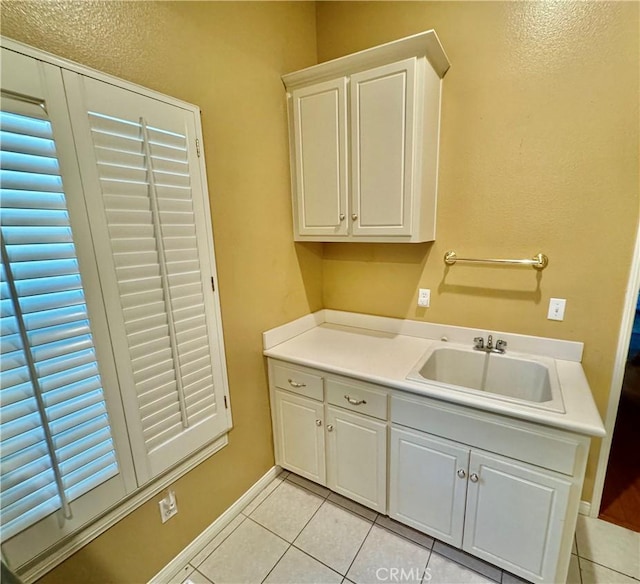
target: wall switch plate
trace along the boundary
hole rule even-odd
[[[426,308],[430,306],[430,289],[426,289],[420,288],[418,296],[418,306]]]
[[[162,523],[164,523],[174,515],[178,513],[177,502],[174,491],[170,490],[167,494],[159,503],[160,512],[161,518]]]
[[[566,304],[566,299],[551,298],[549,304],[548,317],[547,315],[547,319],[561,321],[564,319],[564,315]]]

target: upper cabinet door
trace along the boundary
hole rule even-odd
[[[294,222],[299,235],[346,235],[348,230],[347,213],[347,194],[348,186],[347,165],[346,76],[334,80],[309,86],[293,91],[290,102],[293,125],[292,147],[295,153],[292,165],[295,174],[296,194],[294,198],[294,213],[298,220]]]
[[[404,60],[351,75],[352,189],[352,232],[354,236],[402,236],[411,235],[411,212],[414,166],[414,141],[416,58]]]

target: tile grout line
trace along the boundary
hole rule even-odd
[[[221,541],[200,563],[196,565],[191,561],[205,549],[207,544],[198,552],[191,557],[187,563],[187,564],[192,566],[194,570],[200,572],[199,568],[237,529],[250,517],[244,514],[244,510],[248,506],[275,481],[277,480],[279,476],[284,473],[280,472],[279,475],[274,478],[272,482],[265,486],[263,490],[259,493],[240,511],[236,517],[229,522],[230,523],[238,517],[242,517],[242,519],[236,527],[228,534]],[[280,481],[265,498],[265,500],[269,498],[286,479],[286,477]],[[260,507],[264,501],[264,499],[256,508]],[[211,581],[206,575],[202,574],[203,576]],[[213,541],[218,534],[209,541]]]
[[[576,555],[578,563],[578,571],[580,582],[580,584],[583,584],[582,569],[581,560],[580,562],[580,557],[577,553]],[[576,551],[578,551],[577,547],[577,543],[576,546]]]
[[[422,572],[422,576],[420,580],[420,584],[424,584],[425,577],[427,573],[427,571],[431,557],[433,553],[433,544],[429,550],[428,549],[429,553],[426,564]],[[429,578],[428,582],[429,582],[431,578]]]
[[[211,584],[214,584],[213,580],[212,580],[198,570],[194,568],[194,570],[192,571],[196,572],[201,576],[208,582]],[[188,578],[190,578],[191,575],[187,577]],[[190,573],[193,574],[193,573],[194,572]]]
[[[369,530],[352,561],[344,574],[338,572],[317,558],[308,554],[307,555],[323,565],[346,578],[348,572],[365,542],[373,526],[376,525],[391,534],[401,538],[408,542],[421,547],[429,552],[429,556],[425,567],[423,573],[421,580],[424,578],[424,573],[432,556],[434,550],[433,549],[436,541],[441,541],[434,538],[432,538],[431,546],[427,547],[422,544],[415,541],[404,535],[394,531],[383,525],[377,522],[379,517],[383,515],[380,513],[376,512],[376,516]],[[371,520],[348,508],[335,501],[330,501],[329,498],[330,494],[335,492],[329,489],[329,493],[324,497],[324,501],[311,518],[298,534],[291,545],[301,552],[306,553],[306,552],[294,544],[296,540],[325,502],[333,504],[350,513],[368,521],[372,521]],[[461,567],[469,570],[481,576],[492,580],[484,574],[473,568],[471,568],[452,559],[445,556],[441,556],[447,560]],[[323,496],[293,481],[287,481],[296,486],[302,488],[315,495],[321,497]],[[502,578],[504,571],[498,568],[500,571],[500,580],[493,580],[496,584],[501,584]],[[287,476],[284,480],[288,480]]]
[[[272,489],[266,497],[257,505],[255,509],[253,509],[251,513],[255,512],[265,501],[286,481],[286,477],[285,479],[280,480],[278,485]],[[243,511],[269,487],[273,483],[269,483],[265,488],[252,499],[239,513],[244,514]],[[278,477],[274,477],[274,481],[278,480]],[[249,515],[245,515],[245,517],[249,517]]]
[[[376,520],[380,513],[375,512],[376,517],[372,520],[346,507],[335,501],[330,501],[328,496],[335,491],[329,490],[329,493],[322,504],[320,506],[298,534],[292,544],[293,547],[331,570],[346,579],[346,573],[351,566],[352,561],[349,565],[344,575],[343,574],[309,553],[295,545],[295,543],[304,530],[323,506],[325,504],[331,504],[359,519],[369,522],[371,524],[368,532],[363,541],[364,542]],[[360,550],[361,544],[356,555]]]
[[[632,576],[627,573],[611,567],[607,565],[597,562],[586,557],[575,554],[578,558],[580,560],[584,560],[586,561],[607,569],[621,575],[634,580],[639,580],[634,576]],[[579,565],[581,566],[581,564],[579,560]]]
[[[261,584],[264,583],[279,564],[282,560],[283,558],[292,546],[291,542],[289,545],[278,559],[276,562],[261,581]]]
[[[290,546],[297,550],[319,563],[343,578],[347,577],[340,572],[330,566],[326,564],[321,560],[319,559],[292,543]]]
[[[204,550],[207,544],[198,552],[191,557],[187,563],[192,566],[194,570],[198,570],[199,566],[203,564],[211,555],[213,553],[233,534],[247,518],[241,512],[235,517],[242,516],[243,518],[241,522],[227,535],[221,541],[197,566],[191,561]],[[210,541],[209,543],[215,539],[219,534],[216,534]],[[227,526],[231,523],[232,522],[228,522]]]
[[[324,566],[346,579],[348,572],[365,542],[371,530],[376,523],[376,522],[381,513],[375,512],[375,518],[372,520],[342,505],[338,501],[329,501],[329,496],[335,492],[328,489],[327,495],[323,497],[316,492],[306,488],[306,487],[293,481],[287,481],[295,486],[302,488],[311,493],[324,499],[323,503],[322,503],[303,527],[298,534],[287,550],[291,547],[293,547]],[[368,531],[344,574],[329,566],[314,556],[311,555],[295,545],[296,540],[320,510],[325,503],[329,503],[334,505],[345,511],[346,511],[359,518],[369,522],[371,524]],[[282,558],[281,557],[270,572],[273,571]],[[284,480],[288,480],[287,476]]]
[[[279,535],[273,532],[266,527],[260,524],[249,516],[248,519],[252,520],[256,524],[265,529],[277,537],[289,544],[287,548],[261,582],[263,584],[289,550],[293,546],[293,542],[289,542]],[[326,501],[326,497],[309,519],[301,529],[293,540],[294,542],[310,522],[315,516]],[[268,497],[265,498],[265,501],[270,497],[272,493],[270,493]],[[301,486],[291,482],[290,483],[296,486]],[[322,497],[316,493],[312,493],[317,496]],[[287,481],[286,477],[284,480]],[[273,491],[275,491],[278,487]]]
[[[326,497],[321,506],[317,508],[315,513],[311,517],[304,525],[304,526],[298,533],[294,539],[291,543],[291,545],[294,545],[296,541],[300,536],[300,535],[306,528],[309,524],[322,508],[327,501]],[[341,574],[329,566],[326,567],[341,575],[343,580],[346,576],[345,574]],[[327,565],[322,562],[309,554],[306,554],[323,565]],[[293,546],[297,549],[301,549],[297,546]],[[299,550],[302,552],[303,550]],[[331,493],[331,491],[328,492]]]
[[[343,579],[346,579],[349,572],[363,547],[371,532],[373,528],[376,524],[374,520],[371,524],[369,529],[352,560],[349,565],[345,572]],[[376,519],[380,515],[376,514]]]

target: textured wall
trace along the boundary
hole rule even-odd
[[[321,307],[321,245],[294,245],[292,239],[285,95],[279,75],[316,63],[314,4],[308,3],[106,2],[16,2],[2,0],[2,34],[201,106],[204,135],[234,423],[229,446],[174,484],[180,511],[175,518],[161,526],[156,499],[138,509],[44,578],[43,582],[146,582],[274,464],[265,368],[261,353],[261,332]]]
[[[199,105],[202,113],[235,428],[229,446],[175,484],[181,513],[161,527],[155,500],[147,503],[43,579],[47,582],[142,582],[148,579],[255,481],[273,462],[268,401],[259,332],[323,306],[342,309],[585,341],[584,365],[600,409],[604,412],[638,214],[638,5],[634,3],[335,2],[301,3],[78,2],[2,0],[2,34]],[[319,59],[325,60],[435,27],[453,64],[445,79],[437,241],[433,244],[324,244],[324,262],[320,245],[292,244],[284,95],[279,75],[313,64],[316,58],[316,15]],[[441,256],[449,247],[470,255],[525,257],[541,250],[549,255],[552,264],[538,278],[533,270],[457,266],[445,272]],[[545,320],[548,297],[568,298],[566,321],[559,323]],[[432,309],[415,309],[418,286],[432,288]],[[593,456],[588,479],[593,479]]]
[[[434,27],[453,65],[444,80],[437,233],[434,244],[324,244],[324,306],[330,308],[583,341],[585,345],[583,364],[601,414],[605,414],[625,290],[638,221],[639,59],[638,35],[639,5],[635,3],[573,2],[317,2],[318,55],[320,62]],[[448,248],[471,257],[529,257],[541,251],[550,257],[549,267],[539,275],[533,269],[459,265],[446,270],[442,257]],[[546,315],[550,297],[567,298],[566,319],[562,322],[548,321]],[[418,287],[432,288],[432,308],[422,310],[416,307]],[[597,444],[590,458],[584,497],[590,499],[597,458]]]

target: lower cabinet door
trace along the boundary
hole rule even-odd
[[[437,438],[420,432],[392,427],[390,443],[390,482],[389,513],[390,517],[457,547],[461,547],[463,529],[467,483],[467,472],[470,451],[468,447],[441,438]]]
[[[324,448],[325,449],[323,418],[323,403],[276,389],[274,393],[275,417],[275,442],[278,464],[291,471],[318,483],[326,484]]]
[[[463,549],[472,554],[504,568],[532,582],[554,582],[570,490],[570,482],[542,469],[496,455],[472,451],[469,469],[469,479]]]
[[[330,489],[381,513],[386,513],[387,434],[387,424],[362,415],[350,413],[328,405],[326,421],[327,455],[327,485]]]

